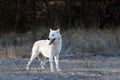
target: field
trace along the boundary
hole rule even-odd
[[[99,56],[95,57],[89,58],[83,58],[79,60],[74,60],[66,59],[60,60],[60,66],[63,71],[61,72],[50,72],[49,67],[49,63],[46,64],[46,69],[44,70],[41,69],[39,65],[39,61],[37,60],[34,61],[31,65],[31,69],[28,71],[25,70],[26,65],[28,61],[28,59],[0,59],[0,80],[120,80],[120,61],[119,57],[111,57],[107,58]]]
[[[63,43],[62,50],[60,54],[60,68],[64,71],[60,72],[53,72],[51,73],[49,69],[49,63],[46,64],[46,69],[44,70],[43,71],[40,67],[40,62],[36,59],[31,65],[31,69],[27,72],[25,68],[29,59],[31,53],[31,49],[34,42],[41,39],[45,39],[48,38],[49,30],[44,29],[40,31],[47,31],[45,32],[37,32],[36,34],[30,33],[32,32],[21,34],[10,33],[8,34],[1,34],[0,37],[0,64],[0,80],[120,80],[120,33],[120,29],[114,30],[103,30],[91,29],[89,30],[81,29],[65,30],[67,31],[61,30],[61,32],[63,39]]]

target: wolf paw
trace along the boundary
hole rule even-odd
[[[29,71],[29,67],[26,67],[26,70]]]
[[[58,73],[59,72],[63,71],[61,69],[57,69]]]
[[[46,68],[45,67],[41,67],[42,70]]]
[[[55,72],[55,70],[53,69],[51,69],[51,72]]]

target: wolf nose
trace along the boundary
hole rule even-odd
[[[47,39],[50,40],[50,38]]]

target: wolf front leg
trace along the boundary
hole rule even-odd
[[[54,68],[53,61],[53,56],[50,56],[49,58],[50,68],[51,72],[54,72]]]
[[[59,67],[59,56],[58,55],[54,57],[56,65],[57,72],[58,71],[62,71]]]

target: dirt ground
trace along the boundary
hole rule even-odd
[[[60,72],[50,72],[49,67],[49,63],[46,64],[45,68],[47,69],[43,70],[40,68],[40,64],[38,60],[35,60],[31,65],[31,69],[28,71],[25,70],[26,65],[28,61],[28,59],[0,59],[0,80],[120,80],[120,58],[118,57],[111,57],[107,58],[103,57],[95,57],[93,58],[86,58],[78,60],[76,60],[64,59],[60,60],[60,68],[64,71]]]

